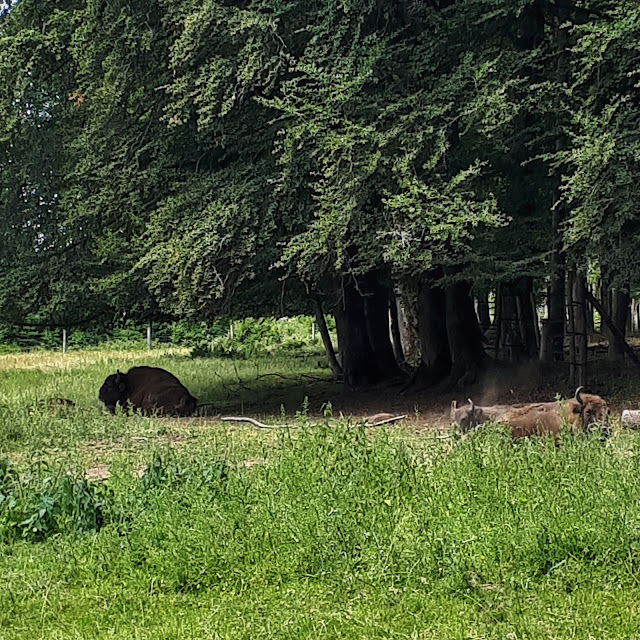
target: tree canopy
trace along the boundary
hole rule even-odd
[[[359,290],[370,273],[387,289],[422,280],[440,288],[465,281],[477,295],[496,290],[497,283],[537,297],[568,268],[602,276],[621,291],[639,288],[640,262],[634,250],[640,225],[636,209],[638,183],[638,95],[640,9],[631,0],[322,0],[212,0],[183,2],[102,0],[19,1],[0,16],[3,57],[0,63],[0,320],[63,324],[88,322],[94,316],[214,318],[220,312],[242,314],[307,309],[307,294],[330,297],[349,281]]]

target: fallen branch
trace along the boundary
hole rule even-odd
[[[319,377],[313,376],[306,374],[302,374],[298,377],[293,377],[287,376],[277,373],[268,373],[257,375],[255,379],[256,381],[270,376],[279,378],[284,380],[291,381],[298,383],[302,383],[303,379],[307,379],[313,382],[331,382],[332,380],[325,377]]]
[[[274,429],[293,428],[293,425],[268,425],[249,417],[241,417],[227,416],[221,418],[222,421],[229,422],[247,422],[264,429]],[[399,421],[405,419],[408,414],[407,414],[369,423],[365,423],[364,427],[374,427]],[[309,426],[320,426],[326,423],[317,423]]]
[[[238,417],[228,416],[226,417],[222,417],[221,420],[227,422],[227,421],[242,422],[248,422],[260,428],[267,429],[272,429],[291,428],[290,425],[267,425],[249,417]]]
[[[373,427],[396,422],[404,419],[408,417],[408,413],[404,415],[402,415],[389,418],[383,420],[375,421],[372,423],[365,422],[364,427]]]
[[[259,380],[270,376],[277,377],[281,379],[296,382],[300,382],[299,378],[288,376],[283,375],[278,373],[267,373],[261,374],[255,376],[254,380]]]

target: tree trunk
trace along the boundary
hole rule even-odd
[[[539,349],[539,331],[537,311],[535,304],[535,299],[533,291],[533,277],[524,276],[518,280],[517,287],[517,296],[516,301],[521,333],[523,341],[524,357],[528,359],[533,359],[538,357]]]
[[[419,284],[413,279],[405,278],[395,286],[395,295],[402,348],[405,360],[410,367],[419,367],[421,355],[420,348],[419,321],[418,300]]]
[[[529,277],[522,277],[514,281],[501,284],[499,297],[500,307],[499,319],[501,323],[500,336],[500,349],[501,357],[513,362],[518,362],[538,357],[539,349],[538,322],[533,293],[533,280]]]
[[[447,306],[445,293],[442,288],[434,285],[432,280],[425,278],[421,281],[418,298],[419,331],[421,347],[421,360],[417,375],[416,382],[421,386],[431,385],[441,381],[448,375],[451,369],[451,355],[449,349],[447,332],[446,311]]]
[[[373,385],[381,381],[383,377],[383,372],[379,366],[373,349],[369,341],[364,301],[351,277],[345,276],[342,281],[334,311],[336,322],[343,374],[345,384],[353,388]]]
[[[512,283],[502,283],[500,300],[501,304],[501,308],[500,319],[501,323],[500,334],[500,358],[506,360],[513,362],[517,362],[522,360],[522,351],[523,345],[518,324],[518,317],[515,291]]]
[[[575,317],[574,294],[575,270],[570,268],[567,272],[566,301],[566,306],[568,314],[567,329],[566,333],[569,339],[569,377],[572,384],[577,383],[576,348],[576,324]]]
[[[612,291],[610,315],[615,325],[619,331],[619,334],[609,331],[609,337],[608,360],[617,361],[624,359],[625,348],[623,339],[626,334],[626,330],[629,302],[629,294],[616,289]]]
[[[480,328],[483,334],[487,332],[491,324],[488,293],[485,292],[477,295],[477,314]]]
[[[486,366],[486,357],[483,345],[483,337],[475,311],[470,284],[466,282],[457,282],[448,286],[445,293],[446,301],[446,330],[451,361],[451,371],[449,375],[449,385],[454,386],[463,386],[476,382],[480,372]]]
[[[563,246],[563,238],[562,225],[566,217],[566,211],[561,196],[561,179],[560,174],[564,173],[563,167],[557,169],[558,174],[554,191],[555,202],[552,208],[552,234],[551,269],[548,302],[547,344],[542,346],[542,352],[547,359],[554,361],[564,361],[564,336],[566,312],[565,305],[566,294],[565,275],[565,258]],[[556,77],[558,82],[561,86],[567,84],[569,79],[569,35],[567,25],[568,11],[564,8],[558,8],[554,23],[554,30],[556,42],[557,60]],[[556,139],[556,150],[561,151],[566,149],[568,143],[566,135],[559,133]],[[556,106],[560,115],[562,112],[562,105],[560,96],[558,96]],[[558,129],[562,126],[562,116],[558,115]]]
[[[586,320],[587,336],[591,336],[595,332],[594,315],[594,310],[592,305],[585,299],[585,314]],[[591,285],[587,284],[587,290],[590,290]]]
[[[410,368],[405,359],[403,350],[399,319],[399,310],[395,295],[389,297],[389,314],[391,330],[392,344],[395,359],[398,366],[403,372],[408,372]]]
[[[500,356],[500,346],[502,339],[501,335],[502,327],[502,303],[503,283],[500,282],[496,290],[494,319],[493,325],[495,329],[493,340],[493,354],[494,360],[498,360]]]
[[[399,376],[401,372],[395,357],[391,340],[389,316],[389,297],[381,285],[376,275],[372,273],[362,279],[361,290],[364,294],[364,310],[369,341],[382,374],[386,378],[391,378]]]
[[[586,291],[587,286],[586,277],[578,273],[575,277],[573,298],[574,306],[575,356],[577,373],[576,386],[582,386],[586,385],[587,375],[588,353],[588,337],[587,314]]]
[[[338,362],[326,322],[320,298],[314,298],[313,302],[315,313],[315,318],[323,343],[328,362],[333,375],[337,379],[342,377],[343,373],[342,368]]]

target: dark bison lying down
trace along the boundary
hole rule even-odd
[[[164,369],[145,366],[132,367],[127,373],[118,372],[107,377],[100,389],[98,398],[112,414],[118,404],[125,409],[130,402],[133,409],[147,415],[155,414],[160,415],[187,416],[194,414],[197,405],[197,401],[174,375]]]
[[[477,406],[469,399],[470,404],[459,408],[454,400],[451,407],[451,422],[460,425],[465,432],[489,420],[493,420],[506,425],[510,428],[513,438],[519,438],[537,434],[551,434],[555,437],[559,435],[564,420],[573,432],[586,431],[593,425],[600,424],[607,428],[609,411],[607,404],[600,396],[583,393],[581,387],[576,390],[574,398],[559,402],[534,403],[515,406],[503,405],[496,405],[484,407]]]

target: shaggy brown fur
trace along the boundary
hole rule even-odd
[[[492,419],[508,426],[514,439],[535,435],[551,434],[556,439],[562,430],[563,421],[568,424],[572,432],[586,431],[594,424],[608,425],[609,410],[606,402],[599,396],[591,394],[582,394],[581,387],[576,390],[575,398],[559,402],[534,403],[515,407],[504,405],[495,405],[491,407],[476,407],[470,399],[470,404],[457,409],[452,402],[451,413],[451,420],[462,427],[465,431]]]
[[[502,405],[480,406],[475,405],[471,399],[467,399],[470,404],[458,407],[456,401],[452,401],[450,412],[450,422],[461,427],[462,431],[466,432],[490,420],[500,422],[503,416],[515,408],[510,405]]]

